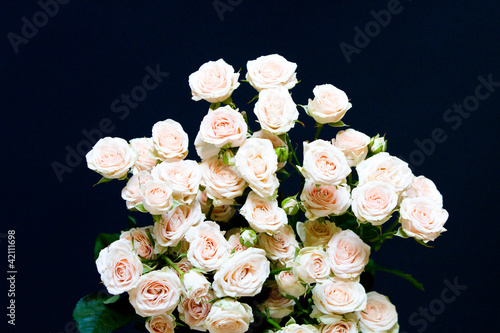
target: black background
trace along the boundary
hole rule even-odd
[[[234,1],[220,17],[211,1],[70,1],[15,52],[7,36],[11,32],[21,36],[24,16],[33,23],[33,16],[41,7],[34,1],[2,1],[0,36],[1,96],[2,207],[0,267],[6,272],[7,254],[6,231],[16,230],[16,326],[14,332],[72,332],[72,309],[81,296],[102,289],[93,259],[93,243],[99,232],[117,232],[127,226],[125,205],[119,194],[125,183],[115,182],[92,187],[100,177],[77,160],[60,181],[53,169],[54,161],[66,165],[67,147],[74,149],[86,139],[82,131],[97,129],[102,118],[111,120],[114,130],[106,135],[128,139],[151,135],[152,124],[171,117],[181,123],[190,136],[190,159],[196,159],[193,143],[200,122],[208,108],[208,103],[191,101],[187,77],[205,62],[222,58],[245,76],[247,61],[275,52],[298,64],[297,75],[301,82],[292,90],[295,103],[306,104],[315,85],[330,83],[346,91],[353,105],[343,121],[370,136],[387,133],[390,153],[411,162],[415,174],[432,178],[444,196],[444,205],[450,214],[445,233],[433,243],[434,249],[425,248],[410,240],[394,239],[373,255],[379,264],[411,273],[427,287],[425,292],[418,291],[405,281],[382,272],[376,274],[376,290],[389,296],[397,307],[402,332],[442,332],[495,331],[498,314],[498,166],[499,87],[460,123],[443,120],[446,110],[474,95],[480,76],[500,82],[499,3],[494,1],[436,1],[402,0],[398,13],[347,61],[339,45],[343,42],[355,46],[356,26],[362,30],[374,18],[370,12],[386,9],[389,1]],[[110,104],[142,83],[147,67],[158,67],[169,75],[121,120]],[[467,286],[454,301],[440,308],[438,303],[447,281]],[[415,140],[429,142],[433,129],[442,128],[447,138],[425,156]],[[244,82],[232,96],[239,108],[253,113],[246,104],[256,92]],[[314,137],[313,122],[301,111],[306,128],[298,125],[290,133],[296,142]],[[423,321],[419,310],[433,305],[438,314]],[[2,277],[1,308],[7,313],[7,285]],[[152,224],[147,215],[136,215],[141,225]],[[332,127],[321,134],[327,140],[337,132]],[[1,313],[2,327],[8,318]]]

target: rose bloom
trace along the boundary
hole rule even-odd
[[[252,189],[260,196],[265,198],[273,196],[280,185],[275,173],[277,170],[277,156],[271,142],[269,140],[254,138],[248,138],[245,142],[239,149],[235,157],[235,166],[240,176],[246,180]]]
[[[210,301],[214,299],[215,297],[212,290],[210,290],[207,295],[201,297],[199,301],[193,299],[185,298],[179,303],[178,307],[179,315],[180,319],[184,322],[189,326],[191,330],[206,331],[205,320],[209,313],[212,307],[212,303]]]
[[[381,225],[390,219],[392,213],[397,208],[399,197],[394,187],[390,184],[379,181],[372,181],[355,188],[352,193],[352,210],[359,222],[369,222],[373,225],[377,226]]]
[[[148,181],[153,179],[151,175],[148,171],[142,171],[138,173],[133,175],[129,180],[126,185],[122,190],[121,194],[122,198],[126,201],[126,205],[128,209],[133,209],[138,205],[143,203],[143,197],[141,187],[145,185]]]
[[[255,138],[265,139],[270,140],[272,144],[274,149],[281,147],[287,147],[287,144],[281,139],[276,135],[267,131],[263,130],[259,130],[259,131],[253,133],[252,137]],[[286,165],[286,161],[284,162],[278,163],[278,170],[282,168]]]
[[[207,114],[203,119],[200,125],[199,131],[195,139],[195,146],[199,157],[203,160],[217,155],[223,146],[238,147],[242,145],[246,138],[248,127],[241,113],[228,106],[220,107],[215,110],[209,110]]]
[[[201,172],[198,163],[192,160],[183,160],[181,161],[176,161],[169,163],[162,163],[154,167],[151,173],[154,179],[172,183],[171,184],[174,198],[180,202],[190,204],[194,199],[198,191],[201,180]]]
[[[329,221],[309,220],[304,223],[300,222],[297,222],[297,233],[302,241],[306,247],[313,246],[326,246],[334,234],[335,234],[341,231],[341,228],[336,227],[335,223]]]
[[[266,257],[265,251],[257,248],[250,248],[244,251],[237,252],[229,257],[228,259],[215,274],[212,286],[217,297],[222,297],[227,296],[232,297],[255,296],[261,291],[263,285],[270,273],[270,264]]]
[[[334,235],[329,242],[327,246],[327,252],[330,259],[330,264],[332,271],[336,277],[343,279],[353,279],[358,277],[363,271],[369,260],[370,250],[370,246],[364,243],[359,236],[350,230],[344,230]]]
[[[191,270],[183,275],[182,284],[182,292],[184,297],[196,300],[196,301],[200,301],[202,297],[207,295],[210,289],[210,283],[204,275],[194,270]]]
[[[102,281],[110,294],[117,295],[136,287],[139,282],[139,279],[143,271],[143,265],[138,256],[133,250],[132,243],[125,239],[121,239],[114,242],[107,247],[101,250],[96,261],[96,265]]]
[[[277,283],[278,288],[280,292],[283,296],[289,295],[296,298],[300,297],[306,293],[306,288],[291,271],[282,271],[278,273],[280,274],[275,275],[275,279]]]
[[[132,170],[134,175],[142,171],[148,171],[152,169],[156,164],[158,160],[157,158],[153,156],[154,150],[154,146],[153,142],[151,138],[138,138],[130,140],[130,145],[139,155],[137,160],[134,165]]]
[[[88,168],[97,172],[107,179],[117,179],[125,177],[138,158],[138,153],[132,149],[126,140],[119,138],[106,137],[100,139],[86,155],[86,159]]]
[[[293,100],[287,89],[283,87],[266,89],[259,93],[259,98],[254,107],[254,112],[258,119],[258,121],[263,129],[277,135],[287,133],[290,129],[294,127],[295,123],[299,115],[296,105]]]
[[[402,201],[400,208],[400,221],[403,231],[409,236],[422,241],[426,242],[435,240],[441,233],[447,230],[443,227],[449,216],[448,212],[433,200],[427,197],[417,197],[415,198],[407,198]]]
[[[185,236],[190,245],[186,256],[193,266],[207,272],[219,269],[229,256],[230,248],[229,244],[224,237],[224,232],[221,232],[218,224],[211,221],[205,221],[196,226],[189,229]]]
[[[287,224],[278,229],[278,232],[271,236],[264,233],[259,233],[259,243],[260,247],[266,251],[266,256],[271,260],[278,260],[280,263],[285,264],[289,261],[294,260],[295,251],[300,247],[296,239],[295,234],[291,226]]]
[[[181,283],[179,278],[173,269],[166,267],[161,270],[152,271],[141,276],[137,287],[129,291],[129,300],[138,315],[145,317],[153,316],[171,312],[177,305],[180,299],[181,289]]]
[[[328,315],[331,314],[345,314],[350,312],[363,310],[366,306],[367,296],[364,287],[358,282],[350,282],[340,281],[326,280],[315,285],[312,298],[317,309],[320,313]],[[311,314],[311,316],[315,316],[317,314]]]
[[[392,156],[385,152],[381,152],[363,161],[357,165],[356,169],[359,179],[359,187],[367,183],[376,180],[388,183],[394,186],[399,194],[410,186],[413,179],[413,175],[407,163],[396,157]]]
[[[356,321],[352,320],[345,320],[343,319],[339,321],[338,322],[326,325],[322,325],[320,329],[320,333],[358,333],[357,324],[357,319]]]
[[[296,74],[297,64],[286,60],[285,58],[277,54],[271,54],[273,55],[262,56],[247,62],[247,70],[246,79],[259,92],[262,90],[282,86],[288,89],[293,88],[297,82]]]
[[[270,287],[269,296],[266,301],[258,306],[259,310],[263,313],[267,313],[266,309],[269,309],[269,317],[274,318],[280,319],[289,315],[294,311],[295,300],[284,298],[280,293],[276,283],[271,283]]]
[[[162,253],[169,247],[175,247],[184,237],[184,236],[191,227],[197,225],[203,221],[205,217],[201,210],[200,204],[198,202],[194,202],[190,205],[181,205],[163,214],[160,221],[154,224],[153,233],[152,233],[155,239],[155,246],[154,253]]]
[[[141,228],[133,228],[129,230],[124,232],[120,235],[120,239],[124,239],[128,240],[132,242],[133,250],[141,257],[145,259],[150,260],[156,259],[156,256],[153,251],[153,245],[150,240],[148,233],[151,235],[153,231],[153,226],[149,226]]]
[[[236,212],[236,210],[233,206],[229,205],[219,205],[221,206],[214,205],[211,215],[207,219],[219,222],[228,222],[233,216]],[[207,196],[206,191],[199,191],[197,197],[197,201],[200,203],[203,214],[208,214],[210,208],[207,204]]]
[[[254,192],[252,191],[248,195],[244,205],[240,208],[240,212],[245,218],[253,230],[260,232],[265,232],[269,234],[273,234],[278,231],[279,228],[288,223],[287,215],[283,209],[279,205],[276,199],[264,199]]]
[[[367,303],[365,309],[356,313],[359,319],[359,326],[362,333],[395,333],[399,332],[398,317],[395,306],[391,303],[387,297],[376,292],[372,290],[372,292],[367,293]]]
[[[252,308],[246,304],[230,298],[225,298],[217,301],[213,304],[209,314],[205,320],[205,325],[210,333],[241,333],[246,332],[253,321],[253,317]]]
[[[160,159],[167,162],[184,159],[188,153],[188,147],[189,141],[187,133],[182,128],[181,124],[171,119],[155,123],[152,129],[152,139],[156,152]]]
[[[321,281],[329,277],[331,272],[327,253],[320,247],[305,247],[300,250],[293,262],[293,274],[306,283],[310,284]]]
[[[240,239],[241,234],[238,232],[237,232],[233,234],[228,238],[228,243],[230,244],[231,252],[238,252],[246,250],[248,248],[241,244]]]
[[[170,184],[163,181],[155,180],[151,180],[147,182],[141,187],[141,191],[143,198],[143,204],[144,208],[149,212],[154,215],[159,215],[170,210],[173,204],[172,189]]]
[[[404,195],[409,198],[424,197],[428,197],[430,198],[442,207],[443,205],[443,198],[433,181],[429,179],[424,176],[417,176],[419,177],[414,177],[411,185]]]
[[[322,124],[339,122],[345,114],[352,106],[345,92],[330,84],[317,85],[313,90],[314,100],[309,99],[307,110],[308,114],[318,123]]]
[[[352,129],[346,129],[348,130],[339,131],[336,136],[336,138],[332,140],[333,145],[340,149],[346,157],[350,167],[356,166],[360,162],[365,159],[368,153],[368,145],[370,142],[370,137],[363,133]]]
[[[202,65],[199,70],[193,73],[189,77],[189,84],[192,94],[192,99],[196,101],[203,100],[212,103],[222,102],[230,97],[232,93],[240,84],[238,81],[239,73],[235,73],[233,67],[227,64],[222,58],[216,61],[210,61]]]
[[[184,258],[180,261],[175,263],[175,264],[182,272],[186,273],[192,269],[193,267],[192,265],[187,258]],[[176,272],[179,277],[180,277],[177,271]]]
[[[244,179],[239,176],[236,171],[235,171],[221,160],[215,158],[211,158],[203,161],[200,165],[200,169],[202,177],[201,180],[201,184],[205,187],[205,191],[210,198],[215,201],[215,205],[233,204],[235,198],[241,196],[247,185]]]
[[[174,318],[170,315],[166,314],[162,314],[160,315],[154,316],[146,321],[146,329],[151,333],[174,333],[174,329],[176,325]]]
[[[302,171],[304,177],[315,184],[326,185],[338,185],[345,181],[346,177],[351,173],[351,169],[343,152],[328,142],[323,140],[317,140],[310,143],[304,142],[304,155]]]
[[[306,210],[306,218],[312,220],[333,214],[334,215],[341,215],[345,213],[351,204],[350,189],[348,185],[343,186],[341,185],[337,186],[333,185],[323,185],[317,186],[309,180],[306,180],[306,182],[300,197]]]
[[[278,333],[319,333],[318,329],[311,325],[307,325],[291,324],[281,328],[283,329],[276,332]]]

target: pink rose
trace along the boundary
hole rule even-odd
[[[201,184],[205,187],[205,191],[209,197],[215,201],[215,205],[233,204],[235,198],[241,196],[244,190],[248,186],[244,179],[239,176],[232,168],[228,166],[221,160],[215,158],[211,158],[203,161],[200,165],[200,169],[202,177]]]
[[[215,298],[213,291],[209,291],[207,295],[201,297],[199,301],[193,299],[187,298],[183,298],[182,302],[178,306],[179,315],[180,319],[184,322],[189,326],[191,330],[206,331],[205,320],[209,313],[212,307],[212,303],[210,301]]]
[[[433,181],[429,179],[424,176],[417,176],[419,177],[414,177],[411,185],[403,195],[409,198],[422,197],[429,197],[434,201],[441,206],[443,206],[443,198]]]
[[[306,283],[310,284],[322,281],[329,277],[331,273],[329,260],[326,252],[320,247],[305,247],[300,250],[293,262],[293,274]]]
[[[335,234],[341,231],[333,222],[327,221],[320,222],[319,220],[311,220],[304,223],[300,222],[297,222],[297,233],[302,241],[306,247],[311,246],[326,246],[334,234]]]
[[[348,162],[342,151],[337,148],[328,142],[323,140],[317,140],[310,143],[304,142],[304,155],[302,171],[304,177],[315,184],[326,185],[338,185],[344,182],[346,178],[351,172]]]
[[[341,215],[345,213],[351,204],[350,189],[348,185],[341,186],[329,185],[323,185],[317,186],[312,182],[307,179],[300,198],[306,210],[306,218],[311,220],[330,215]]]
[[[379,181],[372,181],[355,188],[352,193],[352,210],[359,222],[369,222],[374,225],[377,226],[381,225],[390,219],[391,215],[397,207],[399,198],[395,188],[391,185],[387,183]]]
[[[124,232],[120,235],[120,239],[124,239],[128,240],[132,242],[133,250],[141,257],[145,259],[150,260],[156,259],[153,249],[153,244],[151,243],[149,235],[151,235],[153,230],[152,225],[147,227],[139,228],[133,228],[129,230]]]
[[[258,306],[259,310],[263,313],[269,312],[269,317],[280,319],[289,315],[293,312],[295,304],[294,300],[283,297],[280,293],[276,283],[272,283],[268,299],[267,297],[266,301]]]
[[[189,83],[192,93],[192,99],[198,101],[203,99],[211,103],[221,102],[229,98],[234,90],[241,84],[238,81],[239,73],[235,73],[233,67],[227,64],[222,58],[216,61],[210,61],[202,65],[199,70],[193,73],[189,77]]]
[[[127,174],[138,158],[137,152],[132,149],[126,140],[119,138],[104,137],[100,139],[86,155],[86,159],[88,168],[97,172],[107,179],[118,179],[126,177]]]
[[[286,263],[294,259],[295,251],[300,247],[296,239],[295,234],[291,226],[287,224],[283,226],[272,236],[262,233],[259,234],[259,241],[260,247],[266,251],[266,256],[271,260],[278,260],[281,264],[286,265]]]
[[[391,303],[387,297],[376,292],[372,290],[372,292],[367,293],[367,303],[365,309],[356,313],[359,319],[359,326],[362,333],[394,333],[399,332],[398,317],[395,306]]]
[[[133,209],[137,206],[143,203],[143,197],[141,189],[142,185],[143,186],[149,181],[153,179],[151,175],[148,171],[142,171],[138,173],[133,175],[129,180],[126,185],[122,190],[121,194],[122,198],[126,201],[126,205],[128,209]]]
[[[296,275],[295,275],[290,271],[282,271],[278,273],[280,274],[275,275],[275,279],[277,283],[278,288],[281,294],[284,296],[288,295],[297,298],[305,294],[306,292],[306,286],[299,281]]]
[[[215,301],[212,306],[209,314],[205,320],[205,325],[210,333],[244,333],[249,329],[249,325],[253,322],[253,317],[252,308],[246,304],[230,298],[226,298]]]
[[[426,197],[418,197],[414,198],[408,198],[403,200],[400,207],[400,223],[405,234],[416,239],[426,242],[435,240],[441,233],[447,230],[443,227],[449,216],[448,212],[445,210],[437,203],[430,198]]]
[[[211,215],[206,217],[208,219],[219,222],[227,222],[233,217],[237,210],[231,205],[214,205]],[[206,191],[199,191],[197,197],[197,201],[200,202],[201,207],[204,214],[208,214],[210,208],[207,204],[207,196]]]
[[[336,138],[332,140],[333,144],[343,152],[347,159],[349,166],[351,167],[356,166],[360,162],[365,159],[368,153],[368,146],[370,142],[371,138],[365,134],[361,132],[357,131],[353,129],[346,129],[348,130],[339,131],[336,136]]]
[[[287,144],[281,139],[276,135],[267,131],[263,130],[259,130],[259,131],[253,133],[252,137],[255,138],[266,139],[272,142],[273,148],[274,149],[276,150],[276,148],[283,147],[287,149],[288,152]],[[282,168],[286,165],[286,161],[278,163],[278,170]]]
[[[329,315],[332,314],[344,314],[356,311],[361,311],[366,307],[367,297],[364,287],[359,282],[350,282],[326,280],[315,285],[312,298],[316,307],[316,313],[312,312],[311,316],[316,316],[321,317],[321,314]]]
[[[194,270],[191,270],[183,275],[182,282],[182,292],[184,297],[192,299],[199,301],[205,296],[209,293],[211,285],[205,276],[201,273]]]
[[[410,187],[412,181],[414,177],[407,163],[396,157],[392,156],[385,152],[381,152],[363,161],[357,165],[356,169],[359,179],[359,187],[371,181],[380,181],[388,183],[394,186],[398,194]]]
[[[359,236],[350,230],[344,230],[334,235],[329,242],[327,248],[327,252],[330,259],[331,268],[336,277],[343,279],[355,279],[362,273],[369,260],[370,250],[370,246],[364,243]]]
[[[201,180],[201,172],[198,163],[192,160],[184,160],[180,161],[176,161],[169,163],[162,163],[154,167],[151,173],[154,179],[166,182],[170,182],[172,186],[173,196],[176,200],[183,203],[190,204],[195,198],[198,191]]]
[[[151,333],[174,333],[174,329],[176,325],[174,318],[170,315],[164,314],[154,316],[146,321],[146,329]]]
[[[333,123],[339,122],[345,114],[352,106],[345,92],[337,88],[330,84],[317,85],[313,90],[314,100],[309,99],[307,110],[307,113],[312,117],[320,124]]]
[[[171,119],[155,123],[152,129],[152,138],[156,153],[161,160],[171,162],[169,161],[182,160],[188,155],[188,145],[189,141],[188,136],[181,126],[181,124]]]
[[[142,171],[149,171],[155,166],[158,161],[158,159],[153,155],[155,150],[153,142],[151,138],[138,138],[130,140],[130,145],[139,155],[139,156],[132,169],[134,175]]]
[[[247,62],[247,71],[246,78],[253,87],[259,92],[262,90],[282,86],[288,89],[293,88],[297,82],[296,74],[297,64],[288,61],[283,57],[277,54],[271,54],[273,55],[262,56]]]
[[[278,204],[277,199],[264,199],[252,191],[248,195],[244,205],[240,208],[240,212],[245,218],[254,231],[274,234],[279,228],[288,223],[287,215],[283,209]]]
[[[228,241],[229,245],[230,243],[231,252],[235,252],[234,253],[246,250],[248,248],[244,246],[243,246],[240,241],[240,236],[241,236],[240,232],[236,232],[229,236]]]
[[[355,320],[351,320],[343,319],[339,321],[338,322],[326,325],[322,325],[320,331],[320,333],[358,333],[357,324],[357,319]]]
[[[290,129],[294,127],[295,123],[299,115],[296,105],[293,100],[287,89],[283,87],[267,89],[260,92],[258,101],[255,103],[254,112],[258,119],[258,121],[263,129],[277,135],[287,133]]]
[[[143,203],[144,209],[154,215],[159,215],[166,212],[170,210],[173,204],[172,190],[171,185],[165,182],[157,180],[151,180],[147,182],[141,187],[141,191],[143,198]]]

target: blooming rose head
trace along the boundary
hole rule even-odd
[[[284,296],[288,295],[297,298],[305,294],[306,292],[306,287],[298,279],[293,273],[292,271],[282,271],[278,273],[280,274],[275,275],[275,279],[277,283],[277,286],[281,294]]]
[[[377,180],[388,183],[394,186],[399,194],[410,186],[414,176],[413,175],[407,163],[396,157],[392,156],[385,152],[381,152],[359,163],[356,168],[359,178],[359,186],[361,186],[368,182],[375,181]]]
[[[311,180],[306,180],[300,199],[301,199],[306,210],[306,218],[312,220],[333,214],[334,215],[340,215],[345,213],[351,204],[350,187],[347,185],[324,185],[316,186]]]
[[[320,247],[305,247],[300,250],[293,262],[293,274],[306,283],[310,284],[324,280],[329,277],[331,273],[330,269],[330,265],[327,253]]]
[[[246,332],[253,321],[253,317],[252,308],[246,304],[230,298],[225,298],[217,301],[213,304],[209,314],[205,320],[205,325],[210,333],[242,333]]]
[[[218,155],[219,151],[222,147],[238,147],[242,145],[246,138],[248,127],[242,114],[228,106],[220,107],[215,110],[209,110],[207,114],[201,122],[199,131],[195,139],[195,146],[198,154],[202,160]]]
[[[345,114],[352,106],[345,92],[330,84],[317,85],[313,90],[314,100],[309,99],[307,110],[308,114],[315,119],[316,122],[322,124],[339,122]]]
[[[196,301],[200,301],[202,297],[208,295],[210,288],[210,283],[204,275],[194,270],[191,270],[183,275],[182,284],[182,292],[184,297],[196,300]]]
[[[174,333],[174,329],[176,325],[175,320],[171,315],[165,314],[160,314],[162,315],[153,316],[146,321],[146,329],[151,333]]]
[[[107,179],[118,179],[126,177],[127,174],[138,158],[138,153],[132,149],[126,140],[119,138],[104,137],[100,139],[86,155],[86,159],[88,168],[97,172]]]
[[[376,226],[381,225],[385,222],[390,219],[391,215],[396,208],[398,204],[399,197],[395,189],[391,184],[379,181],[372,181],[365,184],[354,189],[352,193],[352,210],[359,222],[369,222]]]
[[[192,269],[193,267],[192,265],[187,258],[184,258],[180,261],[175,263],[175,264],[182,272],[186,273]],[[176,270],[177,275],[180,277],[180,276]]]
[[[215,201],[215,205],[219,206],[226,204],[226,205],[234,203],[234,199],[242,195],[244,190],[247,186],[245,180],[238,175],[237,172],[220,160],[215,158],[211,158],[203,161],[200,165],[201,175],[202,175],[201,184],[205,187],[205,191],[210,198]]]
[[[366,293],[364,288],[359,282],[351,282],[327,280],[315,285],[312,298],[316,307],[316,312],[314,312],[310,315],[321,317],[321,314],[344,314],[356,311],[360,311],[365,308],[367,299]]]
[[[409,236],[422,241],[426,242],[435,240],[442,232],[447,230],[443,227],[449,216],[448,212],[433,200],[427,197],[417,197],[415,198],[407,198],[402,201],[400,208],[400,221],[403,231]]]
[[[151,175],[148,171],[142,171],[133,175],[129,180],[126,185],[122,190],[121,194],[122,198],[126,201],[126,205],[128,209],[132,209],[139,205],[143,203],[143,197],[141,187],[145,185],[148,181],[153,179]]]
[[[270,287],[269,296],[266,301],[258,306],[259,310],[263,313],[266,313],[268,308],[270,318],[280,319],[289,315],[293,312],[294,308],[295,302],[294,300],[283,297],[280,293],[276,283],[271,283]]]
[[[326,141],[322,140],[317,140],[311,143],[304,142],[304,160],[302,170],[304,177],[315,184],[326,185],[338,185],[345,181],[346,177],[351,173],[351,169],[342,151]]]
[[[364,243],[359,236],[350,230],[344,230],[334,235],[330,240],[327,246],[327,252],[330,259],[330,264],[332,271],[336,277],[343,279],[352,279],[356,278],[361,274],[369,260],[370,250],[370,246]]]
[[[362,333],[382,332],[395,333],[399,331],[398,316],[395,306],[391,303],[387,297],[376,292],[372,290],[372,292],[367,293],[367,303],[365,309],[356,313],[359,319],[359,326]]]
[[[124,232],[120,235],[120,239],[125,239],[132,242],[133,250],[141,257],[145,259],[150,260],[156,259],[156,256],[153,251],[153,244],[151,243],[150,236],[148,236],[152,234],[153,228],[152,226],[149,226],[141,228],[133,228],[128,231]]]
[[[368,153],[368,145],[370,142],[370,137],[363,133],[352,129],[347,129],[337,133],[336,138],[332,140],[333,144],[343,152],[347,159],[349,166],[351,167],[356,166],[360,162],[365,159]]]
[[[329,221],[309,220],[304,223],[300,222],[297,222],[297,233],[302,241],[306,247],[313,246],[326,246],[334,234],[335,234],[341,231],[341,228],[336,227],[335,223]]]
[[[229,98],[234,90],[241,84],[238,81],[239,73],[235,73],[233,67],[225,62],[222,58],[216,61],[210,61],[202,65],[199,70],[193,73],[189,77],[189,83],[192,93],[192,99],[196,101],[205,100],[211,103],[221,102]]]
[[[266,199],[259,196],[259,195],[252,191],[248,195],[244,205],[240,208],[240,212],[245,218],[253,229],[258,232],[265,232],[269,234],[273,234],[278,231],[279,228],[288,223],[287,215],[283,209],[278,204],[277,199]]]
[[[212,303],[210,301],[214,299],[215,297],[212,290],[210,290],[207,295],[201,297],[199,301],[193,300],[195,299],[184,298],[178,307],[179,315],[180,319],[184,322],[189,326],[191,330],[206,331],[205,320],[209,313],[212,307]]]
[[[293,100],[287,89],[283,87],[267,89],[260,92],[258,101],[255,103],[254,112],[258,119],[258,121],[263,129],[277,135],[287,133],[290,129],[294,127],[295,123],[299,115],[296,105]]]
[[[429,179],[424,176],[417,176],[419,177],[414,177],[411,185],[404,195],[409,198],[422,197],[429,197],[434,201],[441,206],[443,206],[443,198],[433,181]]]
[[[124,291],[128,291],[137,286],[140,277],[143,271],[143,266],[138,255],[133,251],[132,242],[123,238],[112,243],[106,248],[101,250],[97,259],[96,262],[97,269],[100,274],[102,282],[106,287],[109,293],[114,295],[123,293]]]
[[[142,171],[148,171],[152,169],[156,164],[158,160],[154,155],[154,146],[153,142],[151,138],[138,138],[130,140],[130,145],[138,154],[138,158],[134,165],[132,170],[134,175]]]
[[[283,57],[277,54],[271,54],[273,55],[262,56],[247,62],[247,71],[246,78],[253,87],[259,92],[262,90],[282,86],[288,89],[293,88],[297,82],[296,74],[297,64],[288,61]]]
[[[179,278],[173,269],[167,267],[160,270],[152,271],[141,276],[137,287],[129,291],[129,300],[138,315],[145,317],[153,316],[171,312],[177,305],[180,299],[181,289],[181,283]]]
[[[141,191],[143,198],[143,205],[144,209],[154,215],[159,215],[166,212],[170,210],[173,204],[173,193],[172,188],[170,184],[166,182],[157,180],[151,180],[147,182],[141,187]]]
[[[295,234],[291,226],[287,224],[283,226],[272,236],[262,233],[259,234],[259,246],[266,251],[266,256],[271,260],[278,260],[281,264],[285,264],[290,261],[294,259],[295,252],[299,247]]]
[[[357,319],[355,320],[345,319],[341,319],[341,320],[331,324],[326,325],[322,325],[320,329],[320,333],[358,333],[357,324]]]
[[[152,129],[152,138],[156,153],[160,159],[167,162],[184,159],[188,153],[188,147],[189,141],[188,136],[181,126],[181,124],[171,119],[155,123]]]
[[[170,182],[172,186],[173,196],[176,200],[183,203],[190,204],[195,198],[198,191],[201,180],[201,172],[198,163],[192,160],[182,160],[168,163],[162,163],[154,167],[151,173],[154,179],[161,180],[161,181]]]
[[[274,149],[284,149],[288,150],[287,144],[280,138],[276,135],[267,131],[263,130],[259,130],[259,131],[253,133],[252,137],[255,138],[265,139],[270,140],[272,144]],[[282,168],[286,165],[286,161],[284,161],[280,162],[278,159],[278,170]]]
[[[245,142],[239,149],[235,157],[235,166],[240,176],[246,180],[251,188],[260,196],[265,198],[273,196],[279,185],[279,182],[275,174],[277,170],[277,157],[271,142],[265,139],[249,138]]]
[[[318,329],[312,325],[308,325],[290,324],[286,326],[281,330],[276,333],[319,333]]]

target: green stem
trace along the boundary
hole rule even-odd
[[[325,124],[316,123],[317,130],[315,135],[314,140],[317,140],[318,139],[322,129],[324,125]]]
[[[280,325],[270,318],[269,313],[269,308],[266,308],[266,310],[267,314],[264,314],[259,311],[260,314],[265,318],[267,322],[271,324],[273,327],[278,329],[280,330],[283,328]]]
[[[270,273],[270,275],[273,275],[278,273],[282,271],[289,271],[293,268],[291,267],[284,267],[286,268],[275,269],[277,270],[272,270]]]
[[[184,274],[184,272],[180,270],[178,266],[169,258],[165,255],[163,257],[168,264],[170,266],[176,270],[179,274],[182,277]]]
[[[207,214],[206,219],[209,220],[211,219],[211,215],[213,211],[214,207],[213,202],[211,202],[208,213]]]
[[[300,163],[295,153],[295,150],[293,149],[291,141],[287,132],[286,137],[286,142],[289,148],[289,152],[290,151],[293,158],[294,159],[297,166],[300,166]]]

